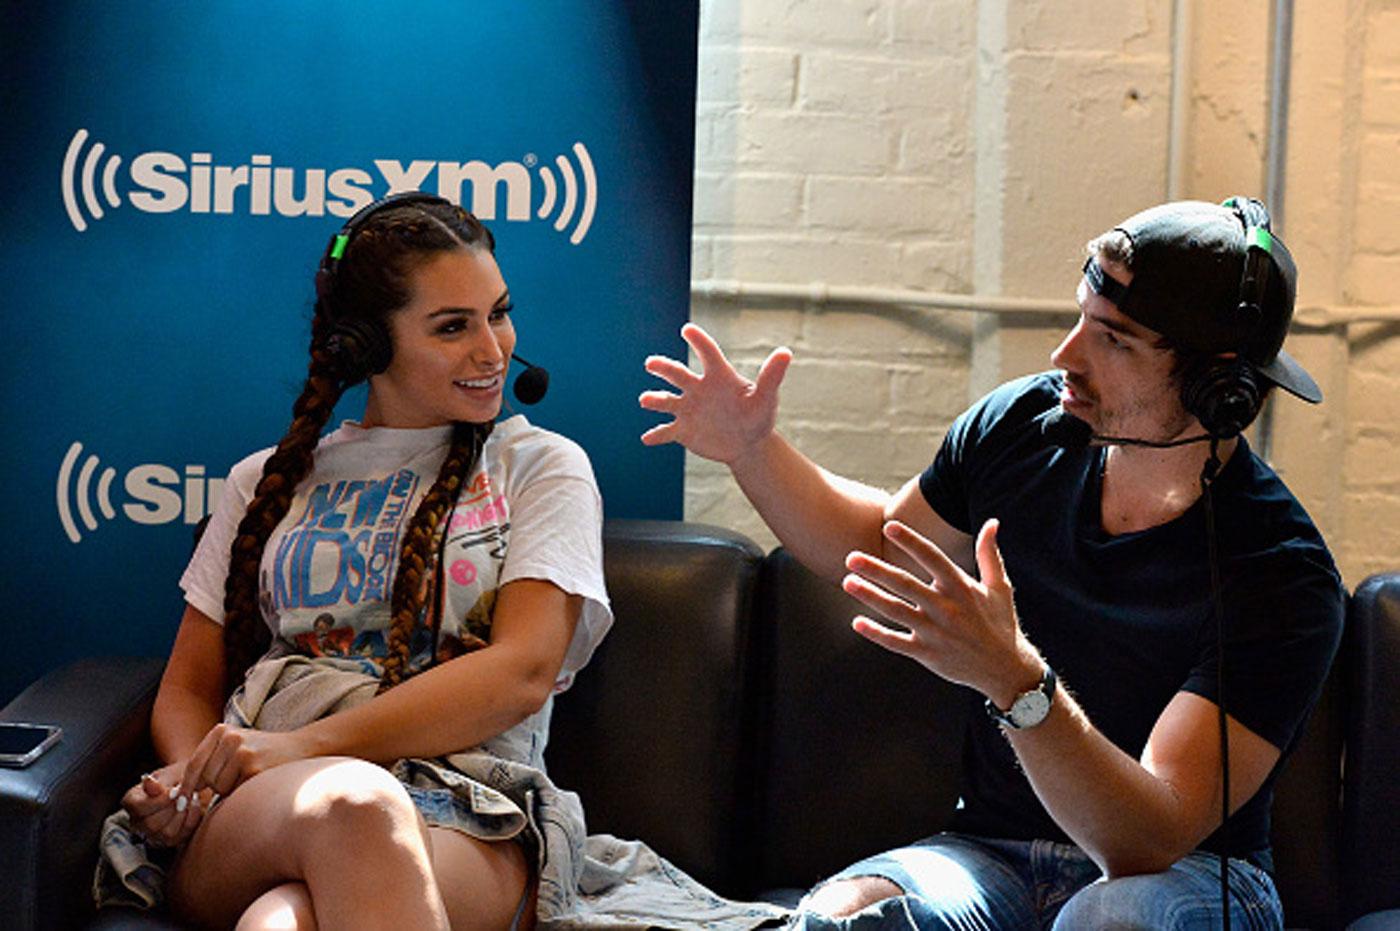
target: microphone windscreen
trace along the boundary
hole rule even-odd
[[[1090,443],[1093,435],[1091,426],[1086,422],[1066,412],[1063,407],[1057,407],[1046,415],[1041,425],[1042,433],[1048,444],[1067,449],[1074,450],[1086,448]]]
[[[531,405],[539,402],[545,395],[548,389],[549,375],[546,369],[536,366],[527,366],[517,377],[514,384],[514,395],[523,404]]]

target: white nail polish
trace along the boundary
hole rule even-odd
[[[177,812],[182,813],[188,808],[189,801],[188,797],[180,796],[176,802],[176,808]]]
[[[172,800],[176,799],[179,794],[179,787],[177,786],[172,788],[167,792],[167,797]]]

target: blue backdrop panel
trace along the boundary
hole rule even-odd
[[[593,459],[609,516],[673,518],[681,516],[682,452],[642,448],[636,437],[652,422],[635,405],[648,352],[682,353],[677,330],[687,316],[697,1],[654,4],[638,0],[327,5],[308,2],[132,3],[85,5],[81,16],[61,5],[5,3],[0,42],[0,162],[9,190],[0,203],[7,350],[2,382],[10,434],[0,453],[1,500],[12,531],[9,566],[0,578],[6,656],[0,663],[0,702],[49,668],[83,654],[165,652],[182,608],[176,581],[188,555],[192,526],[208,509],[232,463],[281,435],[304,373],[314,268],[327,239],[356,208],[395,189],[424,189],[467,204],[491,226],[512,295],[521,354],[551,370],[551,391],[529,418],[579,440]],[[359,416],[363,391],[348,396],[337,415]]]

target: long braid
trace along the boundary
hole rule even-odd
[[[394,582],[391,604],[391,623],[383,672],[378,691],[382,692],[400,683],[408,673],[412,634],[422,618],[426,597],[440,598],[442,594],[431,584],[435,574],[435,543],[449,529],[441,526],[465,483],[475,469],[493,424],[459,423],[454,425],[451,447],[432,486],[413,515],[406,533]],[[436,644],[430,644],[430,650],[436,650]]]
[[[494,250],[494,237],[476,218],[462,208],[445,203],[384,208],[350,240],[333,276],[324,285],[319,274],[307,380],[293,407],[293,421],[268,460],[232,543],[224,601],[225,695],[235,690],[252,664],[265,652],[272,636],[260,614],[260,565],[269,537],[288,512],[296,488],[310,472],[321,433],[345,389],[366,376],[330,337],[336,322],[362,320],[388,326],[388,317],[410,299],[410,271],[429,255],[460,248]],[[425,598],[432,548],[439,526],[478,461],[493,424],[455,424],[452,446],[437,478],[410,521],[391,597],[391,633],[380,691],[400,682],[406,675],[409,644]]]
[[[289,510],[295,488],[311,470],[314,450],[324,427],[346,386],[335,374],[335,365],[324,347],[324,332],[329,324],[319,301],[312,323],[312,336],[308,376],[302,391],[294,403],[292,423],[267,461],[232,543],[224,600],[225,691],[230,694],[241,682],[246,670],[267,650],[271,633],[262,621],[258,597],[260,565],[267,540]]]

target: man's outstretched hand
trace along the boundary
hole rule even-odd
[[[883,535],[927,573],[928,582],[900,567],[867,553],[853,552],[847,558],[848,574],[843,582],[843,589],[885,618],[906,629],[897,630],[866,617],[855,618],[853,629],[884,648],[914,659],[944,679],[972,687],[1006,708],[1017,694],[1037,682],[1042,665],[1036,651],[1020,632],[1010,583],[996,541],[999,524],[994,518],[983,525],[975,546],[979,578],[968,575],[935,544],[898,520],[884,525]]]
[[[701,365],[699,374],[677,360],[662,356],[649,356],[645,362],[646,371],[672,385],[679,393],[663,390],[652,390],[641,393],[638,404],[644,409],[672,415],[672,420],[655,426],[641,436],[642,443],[649,445],[677,442],[698,456],[732,465],[772,433],[776,420],[779,387],[793,355],[786,347],[775,349],[762,364],[755,381],[740,376],[712,337],[697,325],[685,324],[680,333],[694,351]]]

